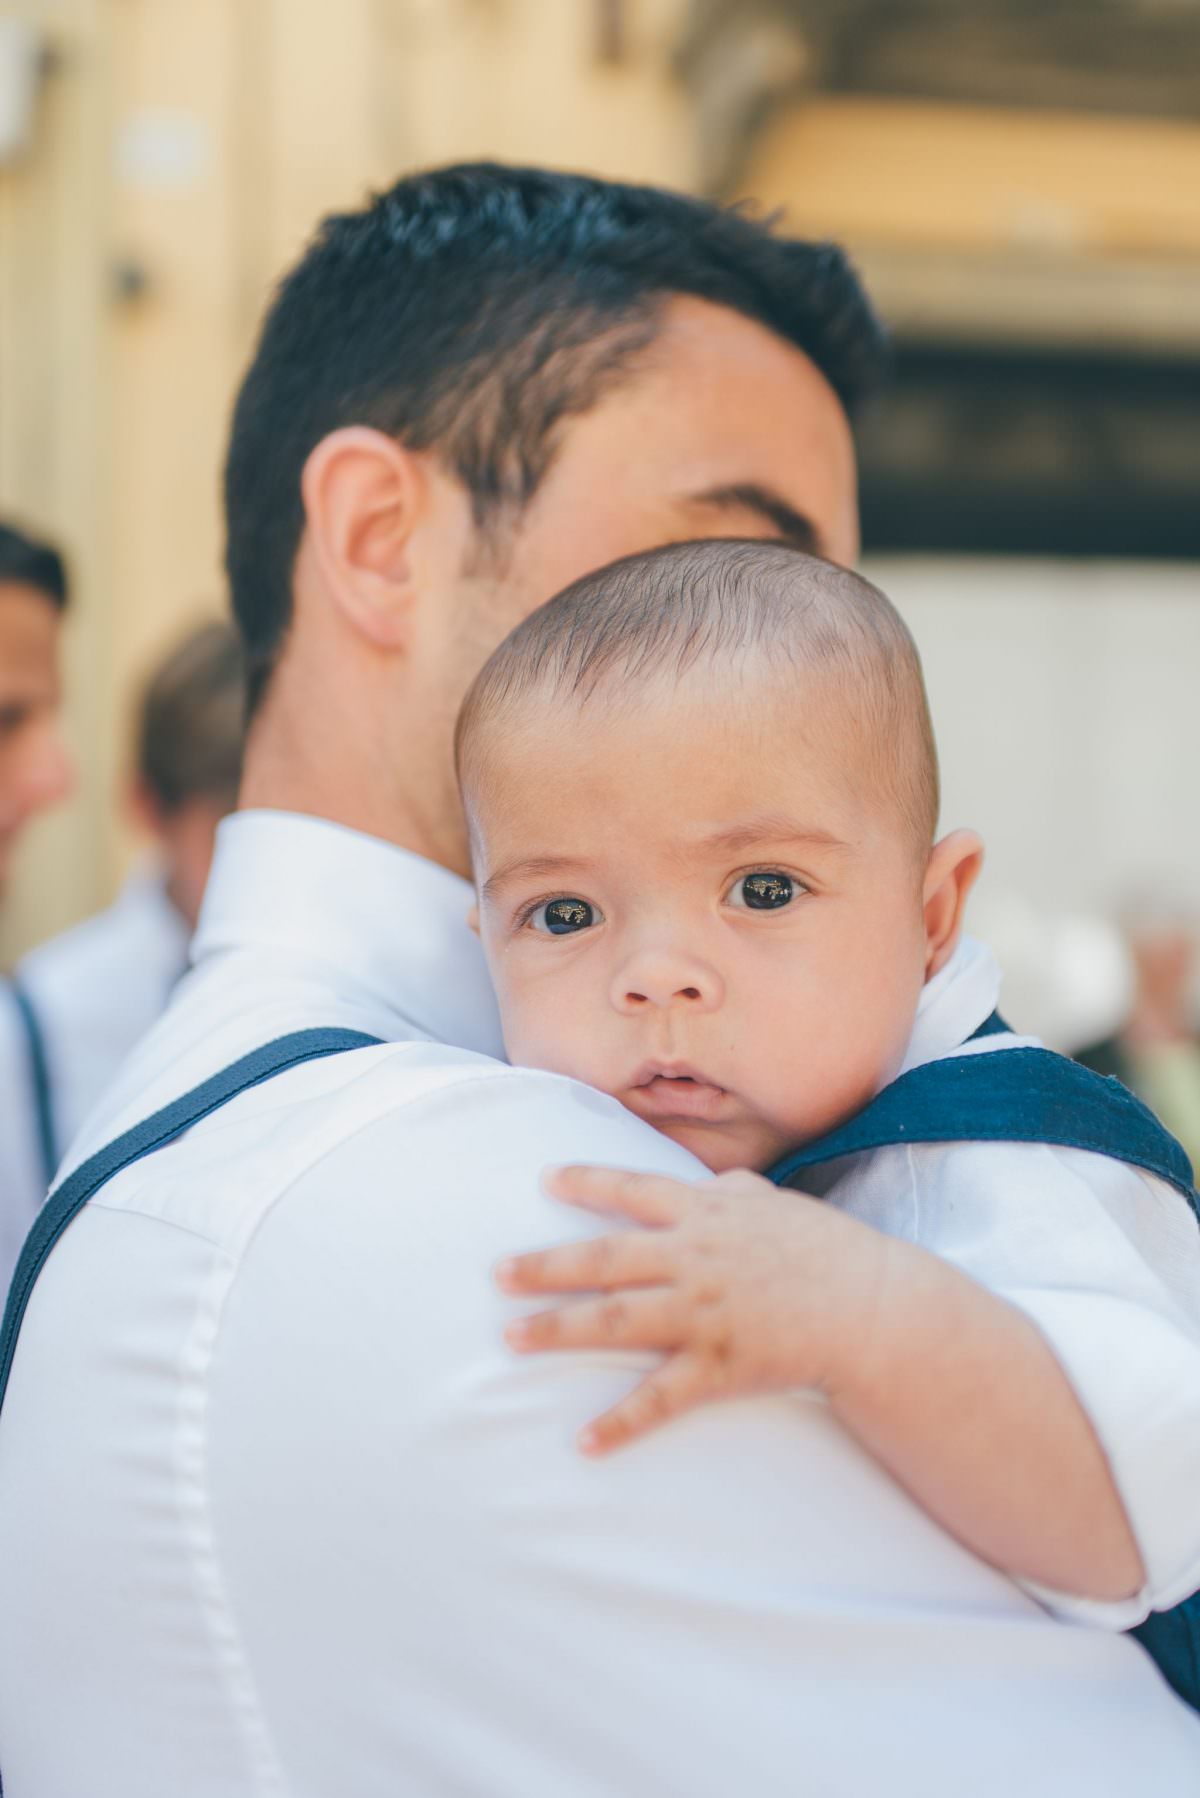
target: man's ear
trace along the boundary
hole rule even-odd
[[[301,481],[310,549],[325,588],[344,620],[381,649],[400,649],[408,638],[412,609],[409,542],[424,499],[424,476],[417,457],[384,433],[365,426],[350,426],[329,433],[310,451]]]
[[[472,904],[467,915],[468,928],[478,936],[480,932],[480,910],[477,902]]]
[[[984,851],[981,839],[972,831],[960,829],[952,832],[935,845],[930,857],[923,889],[924,919],[926,939],[926,980],[932,978],[951,958],[961,937],[966,901],[981,871]]]

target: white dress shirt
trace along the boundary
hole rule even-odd
[[[65,1151],[105,1092],[123,1060],[162,1013],[188,962],[189,926],[168,895],[164,873],[149,862],[132,872],[112,905],[29,952],[18,966],[19,978],[36,1011],[45,1038],[57,1140]]]
[[[9,1798],[732,1798],[919,1798],[1140,1798],[1200,1790],[1200,1722],[1173,1696],[1136,1643],[1108,1629],[1065,1624],[938,1529],[808,1394],[710,1406],[599,1465],[576,1452],[574,1432],[627,1387],[648,1359],[624,1354],[512,1357],[489,1270],[501,1254],[590,1232],[595,1222],[540,1195],[539,1168],[568,1157],[699,1177],[698,1163],[610,1100],[557,1076],[509,1069],[498,1061],[495,1017],[461,882],[414,857],[312,818],[246,813],[224,824],[191,972],[74,1160],[258,1043],[308,1024],[341,1024],[390,1038],[388,1044],[300,1067],[252,1091],[110,1184],[66,1232],[30,1302],[0,1428],[0,1761]],[[1001,1181],[955,1198],[948,1235],[983,1278],[1000,1234],[1004,1289],[1047,1315],[1076,1297],[1050,1226],[1007,1228]],[[1095,1267],[1120,1290],[1096,1296],[1102,1332],[1127,1308],[1159,1329],[1192,1393],[1196,1345],[1185,1309],[1129,1244],[1131,1273],[1112,1243]],[[947,1025],[965,1010],[966,969],[942,983]],[[1111,1235],[1142,1228],[1137,1204],[1120,1200]],[[916,1197],[907,1189],[901,1227],[926,1240]],[[1156,1417],[1138,1418],[1145,1453],[1161,1454]],[[1112,1379],[1155,1383],[1113,1355]],[[1181,1447],[1170,1474],[1194,1473],[1194,1447]]]
[[[53,1139],[60,1154],[75,1137],[123,1060],[163,1011],[174,986],[186,968],[189,929],[169,898],[161,872],[149,865],[132,874],[111,906],[32,950],[20,963],[16,974],[38,1021],[45,1055]],[[46,1191],[25,1037],[19,1036],[10,994],[0,1001],[7,1016],[0,1024],[0,1104],[4,1108],[0,1125],[7,1140],[0,1177],[0,1287],[6,1288],[16,1256]]]
[[[27,1033],[8,979],[0,979],[0,1299],[6,1291],[19,1251],[45,1192],[45,1170],[39,1132],[33,1067]]]

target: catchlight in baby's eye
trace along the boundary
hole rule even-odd
[[[776,910],[788,905],[795,895],[795,885],[790,876],[776,871],[753,872],[741,877],[731,889],[729,897],[733,904],[756,910]]]
[[[537,931],[558,936],[577,933],[590,927],[599,920],[599,915],[594,907],[588,902],[574,896],[564,896],[541,904],[530,914],[529,923]]]

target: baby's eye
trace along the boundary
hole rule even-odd
[[[774,910],[787,906],[795,896],[796,887],[791,877],[778,871],[761,871],[744,875],[735,882],[729,893],[729,902],[736,906],[758,910]]]
[[[529,915],[527,922],[533,930],[540,933],[556,935],[574,934],[589,928],[599,921],[600,915],[589,902],[573,896],[563,896],[538,905]]]

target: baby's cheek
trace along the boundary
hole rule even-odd
[[[522,995],[518,1002],[501,1000],[502,1027],[508,1060],[514,1065],[562,1074],[604,1089],[603,1070],[594,1034],[582,1029],[571,1005],[560,998],[556,1002],[547,994],[534,992]]]
[[[778,1149],[773,1159],[779,1160],[783,1154],[831,1131],[868,1104],[888,1076],[878,1066],[878,1057],[861,1049],[837,1051],[836,1045],[814,1044],[809,1052],[774,1070],[769,1088],[760,1094],[765,1121],[764,1140]]]

